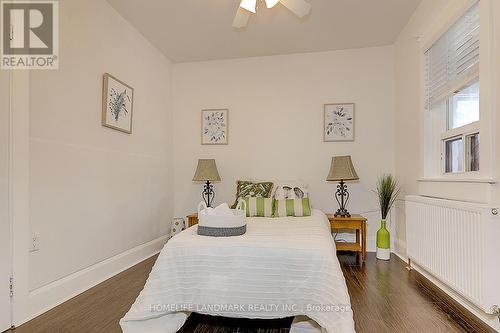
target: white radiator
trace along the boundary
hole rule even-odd
[[[493,313],[496,305],[500,305],[500,217],[495,208],[483,205],[417,196],[406,196],[406,212],[407,254],[412,261],[485,312]]]

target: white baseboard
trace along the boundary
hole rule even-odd
[[[407,246],[405,241],[398,239],[396,239],[394,243],[393,251],[392,252],[394,253],[400,258],[404,261],[407,262],[408,260],[406,253]]]
[[[392,253],[396,255],[398,257],[403,261],[406,263],[408,263],[408,257],[403,255],[396,251],[392,251]]]
[[[86,268],[37,289],[30,291],[29,296],[30,316],[23,321],[14,324],[17,326],[34,318],[87,290],[127,269],[152,256],[158,253],[169,238],[169,235],[165,235],[149,242],[138,246]]]

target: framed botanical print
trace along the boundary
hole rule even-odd
[[[102,116],[102,125],[104,126],[130,134],[132,133],[133,95],[134,91],[132,87],[109,74],[105,73],[103,77]]]
[[[202,110],[201,123],[201,145],[224,145],[228,144],[228,116],[229,110],[225,109],[208,109]]]
[[[326,104],[324,107],[324,142],[331,142],[354,141],[354,117],[355,103],[340,103],[338,104]]]

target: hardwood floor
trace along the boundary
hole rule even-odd
[[[118,322],[126,313],[143,287],[153,265],[157,257],[154,256],[111,278],[36,318],[9,332],[20,333],[65,333],[76,332],[89,333],[93,332],[106,333],[121,332]]]
[[[459,333],[464,332],[479,332],[480,327],[463,320],[463,314],[453,312],[454,306],[433,290],[418,273],[405,270],[405,263],[395,256],[388,262],[377,261],[372,253],[368,253],[365,266],[358,266],[354,255],[344,254],[339,256],[351,297],[357,333],[420,332],[432,333],[437,332]],[[60,332],[121,332],[118,321],[127,311],[142,288],[156,258],[155,256],[104,282],[10,332],[17,333]],[[231,330],[221,330],[216,327],[239,327],[233,332],[256,332],[258,327],[270,325],[262,321],[238,321],[236,325],[234,320],[197,315],[190,318],[183,329],[183,333],[200,332],[210,332],[206,327],[214,327],[213,332],[231,332]],[[286,332],[291,320],[282,320],[271,324],[272,328],[282,332]],[[204,324],[205,330],[198,329]]]
[[[344,273],[351,298],[357,333],[368,332],[465,332],[475,333],[480,332],[470,326],[465,326],[466,322],[456,320],[453,316],[455,309],[451,304],[443,299],[436,297],[434,289],[424,282],[421,275],[414,271],[409,272],[406,268],[406,264],[393,254],[390,261],[378,261],[372,253],[367,258],[366,267],[362,268],[358,266],[346,264],[354,257],[340,256]]]

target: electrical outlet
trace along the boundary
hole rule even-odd
[[[29,252],[35,252],[39,250],[39,238],[38,234],[34,233],[33,232],[31,239],[30,245],[30,249]]]

